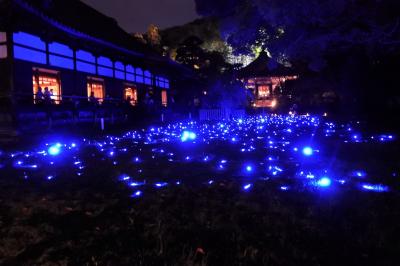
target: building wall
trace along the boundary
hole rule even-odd
[[[84,50],[87,55],[77,54],[83,49],[72,49],[65,44],[56,42],[45,42],[38,36],[25,32],[13,32],[14,40],[11,45],[14,52],[14,72],[13,79],[15,82],[15,88],[14,93],[17,98],[22,96],[33,101],[33,91],[32,76],[36,68],[60,72],[59,73],[61,84],[62,96],[76,96],[87,97],[87,85],[89,76],[104,79],[105,91],[104,97],[109,97],[122,100],[126,84],[130,84],[134,87],[138,89],[139,101],[144,98],[146,92],[152,90],[154,94],[155,103],[161,103],[161,90],[169,90],[170,86],[169,80],[164,77],[153,75],[150,71],[139,67],[133,63],[114,60],[110,57],[96,56],[89,50]],[[85,70],[77,65],[82,62],[89,65],[93,69]],[[58,64],[53,63],[54,58],[62,59]],[[96,51],[96,46],[92,48]],[[108,73],[104,73],[104,68]]]

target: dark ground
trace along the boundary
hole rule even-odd
[[[131,166],[124,164],[112,168],[112,161],[99,161],[98,157],[91,158],[88,150],[80,159],[85,160],[87,167],[83,176],[79,177],[65,169],[55,182],[32,178],[26,181],[11,171],[0,172],[0,265],[389,265],[400,265],[400,210],[399,183],[396,178],[387,182],[392,188],[391,193],[376,193],[344,188],[326,193],[320,190],[304,189],[282,191],[276,188],[282,184],[282,180],[256,181],[251,191],[242,191],[243,182],[221,174],[212,185],[205,185],[207,178],[200,164],[179,165],[179,170],[163,169],[163,165],[149,163],[142,167],[149,173],[164,173],[170,182],[179,176],[183,184],[156,189],[149,187],[142,188],[143,196],[139,198],[131,198],[132,190],[116,178]],[[334,153],[350,166],[364,165],[371,166],[376,179],[380,171],[384,175],[399,167],[398,141],[377,147],[361,144],[357,146],[341,144]],[[283,180],[291,180],[289,175]]]

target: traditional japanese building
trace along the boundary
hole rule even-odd
[[[39,101],[37,95],[51,90],[52,104],[58,105],[79,97],[88,103],[90,95],[95,97],[100,104],[107,98],[116,100],[131,99],[131,104],[135,105],[147,99],[151,95],[153,103],[165,107],[169,106],[170,92],[176,80],[186,75],[190,75],[185,68],[165,57],[160,56],[120,28],[115,20],[104,15],[78,0],[2,0],[0,4],[0,94],[0,121],[6,124],[15,119],[10,109],[21,111],[35,106]]]
[[[286,81],[297,79],[297,75],[291,68],[278,64],[273,68],[269,67],[270,58],[266,52],[262,52],[259,57],[246,67],[240,70],[239,71],[238,76],[244,84],[246,88],[253,96],[251,104],[253,108],[275,108],[279,103],[279,99],[282,94],[281,88],[283,87]]]

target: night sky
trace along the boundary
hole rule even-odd
[[[115,18],[118,22],[120,26],[128,32],[145,32],[149,24],[153,23],[161,28],[165,28],[186,23],[196,19],[197,15],[195,11],[195,7],[194,0],[81,0],[108,16]]]

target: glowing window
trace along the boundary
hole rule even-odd
[[[42,64],[46,64],[47,62],[46,53],[27,48],[22,47],[15,45],[14,48],[14,57],[17,59],[33,62]]]
[[[76,58],[79,60],[91,63],[95,63],[95,58],[91,53],[81,50],[80,50],[76,52]]]
[[[99,65],[112,68],[113,67],[113,63],[112,62],[109,58],[103,57],[99,57],[97,61],[98,65]]]
[[[169,80],[161,77],[156,77],[156,86],[162,88],[169,89]]]
[[[134,68],[130,65],[127,65],[126,68],[126,72],[129,73],[134,74],[135,72]]]
[[[143,70],[139,68],[136,68],[135,78],[136,82],[140,83],[144,83],[144,81]]]
[[[76,53],[76,67],[78,71],[86,72],[87,73],[96,74],[96,72],[95,57],[90,53],[82,50],[78,50]]]
[[[116,78],[124,80],[125,78],[125,72],[119,71],[116,70],[115,72],[115,76]]]
[[[162,102],[162,106],[167,107],[168,103],[167,95],[167,91],[166,90],[162,90],[161,93]]]
[[[258,98],[267,98],[271,96],[270,93],[270,87],[268,86],[258,86]]]
[[[7,41],[7,37],[5,32],[0,32],[0,59],[8,58],[7,57],[8,55],[6,41]]]
[[[134,66],[128,65],[126,67],[126,80],[131,81],[135,81],[135,69],[132,67]]]
[[[122,71],[125,71],[125,65],[124,67],[123,63],[119,62],[115,62],[115,68]]]
[[[97,71],[98,69],[98,74],[101,75],[109,77],[114,77],[113,65],[112,61],[108,58],[104,57],[99,57],[97,60],[98,66]]]
[[[164,88],[164,79],[160,77],[156,77],[156,81],[155,79],[156,84],[154,84],[158,87]]]
[[[144,77],[144,83],[147,85],[151,85],[152,83],[152,76],[150,72],[149,71],[145,71],[144,74],[145,79]]]
[[[88,101],[95,103],[94,102],[102,103],[104,99],[105,93],[105,91],[104,80],[96,78],[89,78],[88,81],[87,85]]]
[[[133,87],[126,87],[124,91],[124,100],[128,100],[129,97],[131,105],[135,106],[136,105],[138,100],[137,89]]]
[[[60,43],[55,42],[50,44],[49,45],[49,52],[52,53],[59,55],[61,55],[72,58],[73,56],[73,50],[69,48],[69,47],[65,45]]]
[[[115,77],[119,79],[123,79],[124,81],[125,77],[125,66],[120,62],[116,62],[115,65]]]
[[[18,32],[13,34],[13,39],[15,44],[18,44],[29,47],[44,51],[46,50],[46,45],[44,41],[43,41],[37,36],[22,32]]]
[[[49,61],[50,65],[59,67],[73,70],[74,68],[74,63],[73,59],[68,58],[60,56],[54,55],[50,55],[49,57]]]
[[[135,77],[134,74],[126,73],[126,79],[129,81],[135,81]]]
[[[77,64],[76,66],[78,71],[86,72],[87,73],[96,74],[96,68],[94,64],[87,63],[78,61],[75,63]]]
[[[33,69],[33,75],[32,79],[33,81],[33,85],[34,103],[37,104],[43,103],[44,104],[60,104],[62,98],[61,85],[59,77],[59,73],[55,71],[39,69]]]
[[[0,32],[0,43],[5,43],[7,41],[7,37],[6,32]]]
[[[0,59],[8,58],[7,57],[8,55],[7,50],[7,46],[5,45],[0,45]]]
[[[115,76],[113,74],[113,69],[109,68],[103,67],[98,66],[98,74],[104,76],[111,77]]]

